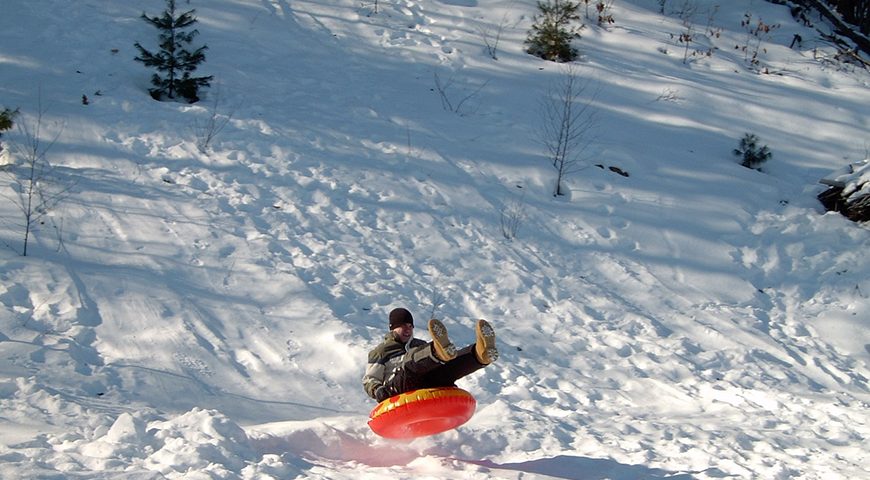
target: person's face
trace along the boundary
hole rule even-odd
[[[413,337],[414,327],[412,323],[406,323],[392,330],[396,336],[402,343],[406,343]]]

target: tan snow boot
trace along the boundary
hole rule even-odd
[[[476,330],[476,336],[475,353],[480,363],[487,365],[497,360],[499,354],[496,345],[495,333],[493,327],[485,320],[481,319],[477,321]]]
[[[457,353],[455,346],[450,341],[447,334],[447,330],[441,321],[435,319],[431,319],[428,324],[429,332],[432,338],[433,351],[436,357],[443,362],[447,362],[454,359]]]

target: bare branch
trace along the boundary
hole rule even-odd
[[[501,37],[508,23],[508,14],[506,11],[501,18],[500,22],[494,27],[488,24],[484,26],[479,26],[478,30],[483,40],[487,54],[494,60],[498,60],[498,48]],[[515,1],[511,1],[507,6],[508,11],[512,10]]]
[[[222,96],[221,98],[220,83],[218,82],[210,95],[213,100],[209,108],[209,114],[204,122],[194,120],[194,128],[197,139],[197,146],[200,152],[207,153],[212,141],[222,130],[233,117],[234,110],[230,110],[228,114],[222,114],[220,111]]]
[[[443,109],[464,117],[468,112],[464,107],[467,102],[478,95],[481,90],[488,85],[489,81],[486,81],[474,90],[462,97],[459,101],[454,103],[454,99],[451,98],[447,91],[453,86],[454,78],[452,75],[446,82],[442,82],[437,72],[433,73],[436,92],[439,94]]]

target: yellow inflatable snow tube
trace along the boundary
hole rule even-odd
[[[476,407],[476,401],[470,393],[457,387],[441,387],[414,390],[391,397],[379,403],[370,413],[369,427],[377,434],[385,438],[402,439],[432,435],[453,429],[467,422],[472,416]]]

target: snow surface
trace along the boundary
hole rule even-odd
[[[815,197],[825,174],[866,158],[870,124],[870,75],[826,60],[834,53],[816,31],[792,21],[787,7],[756,1],[695,1],[694,32],[702,36],[708,23],[721,32],[696,42],[719,50],[684,62],[678,1],[660,16],[658,0],[613,2],[614,26],[584,28],[577,65],[596,113],[591,154],[566,183],[568,196],[552,196],[555,174],[539,141],[539,103],[565,68],[522,53],[535,2],[531,0],[381,0],[377,14],[357,0],[219,0],[178,2],[196,10],[208,60],[197,73],[216,77],[200,104],[155,102],[146,93],[151,72],[133,60],[136,40],[155,49],[157,32],[138,16],[162,12],[164,1],[4,0],[0,9],[0,106],[21,108],[18,125],[39,125],[47,159],[56,167],[45,188],[71,187],[31,238],[28,257],[22,257],[21,217],[9,177],[2,175],[0,279],[0,478],[303,478],[848,479],[869,478],[870,231],[823,209]],[[389,309],[410,307],[421,326],[430,315],[443,318],[457,344],[471,342],[473,318],[488,318],[497,329],[501,359],[459,383],[478,398],[477,415],[456,431],[403,443],[378,438],[365,425],[372,402],[360,388],[366,353],[382,337]],[[751,70],[740,48],[755,41],[739,24],[746,12],[778,26],[759,46],[764,75]],[[749,131],[774,153],[761,172],[741,167],[730,152]],[[204,153],[197,148],[197,130],[212,114],[229,121]],[[522,215],[516,239],[505,239],[499,223],[504,212]],[[502,24],[497,61],[486,55],[482,31],[494,35]],[[435,75],[455,111],[443,109]],[[21,131],[3,136],[8,144],[24,141]],[[788,49],[795,32],[804,38],[802,48]]]

